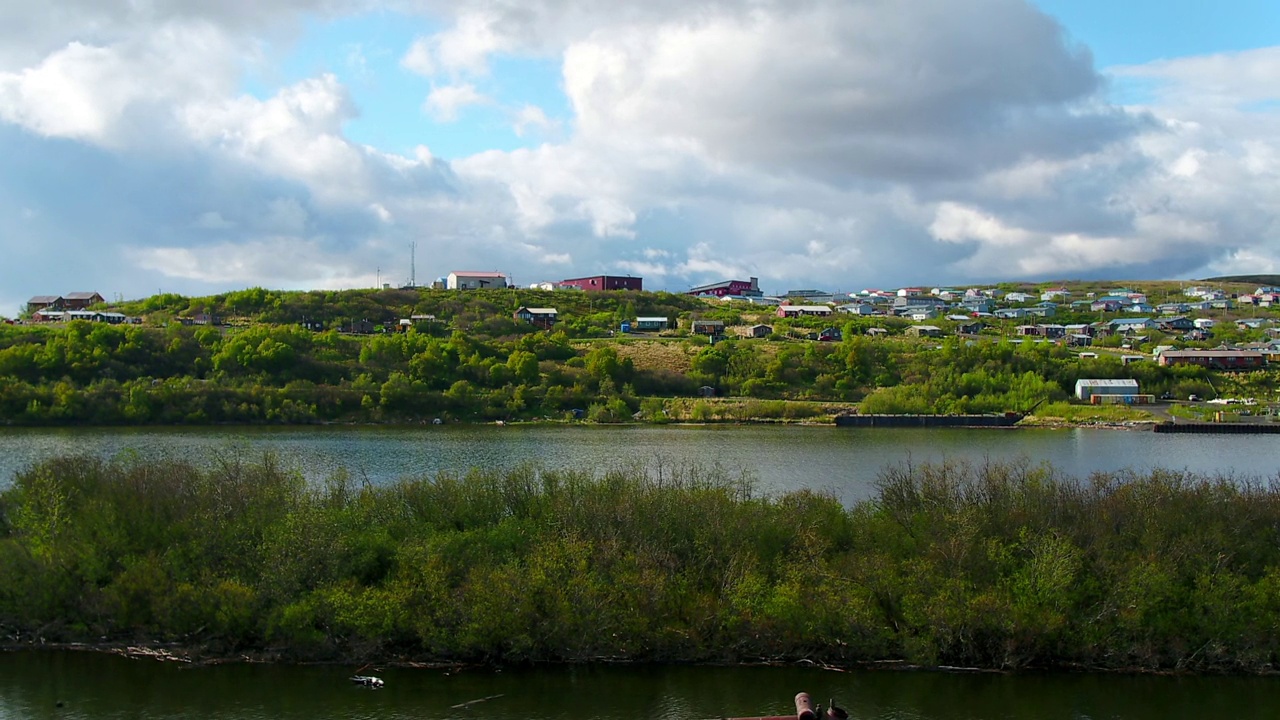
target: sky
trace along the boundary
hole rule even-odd
[[[200,295],[247,287],[329,289],[427,283],[454,270],[503,270],[519,285],[594,274],[638,274],[647,288],[680,291],[705,282],[756,276],[767,293],[814,287],[833,291],[1063,279],[1186,279],[1280,269],[1280,2],[1248,0],[1211,4],[1194,0],[580,0],[0,0],[0,316],[15,316],[30,296],[95,290],[111,300],[167,292]]]

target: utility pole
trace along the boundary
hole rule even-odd
[[[410,243],[411,253],[411,266],[410,287],[416,287],[416,241]]]
[[[375,272],[376,272],[375,289],[381,289],[380,276],[380,266],[377,266]]]

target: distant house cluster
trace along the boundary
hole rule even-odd
[[[117,312],[88,309],[106,302],[98,292],[74,292],[59,296],[45,295],[31,297],[26,306],[32,323],[59,323],[77,320],[114,324],[135,323],[139,320]]]

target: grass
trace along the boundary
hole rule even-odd
[[[1102,423],[1150,422],[1155,419],[1150,411],[1127,405],[1086,405],[1063,402],[1055,402],[1040,406],[1034,414],[1023,421],[1028,424],[1034,424],[1038,422],[1057,422],[1075,424]]]

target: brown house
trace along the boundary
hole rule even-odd
[[[35,313],[42,310],[59,310],[64,309],[64,299],[60,296],[34,296],[27,302],[27,309],[28,313]]]
[[[103,297],[97,292],[75,292],[67,294],[63,297],[64,307],[70,310],[82,310],[105,301]]]

